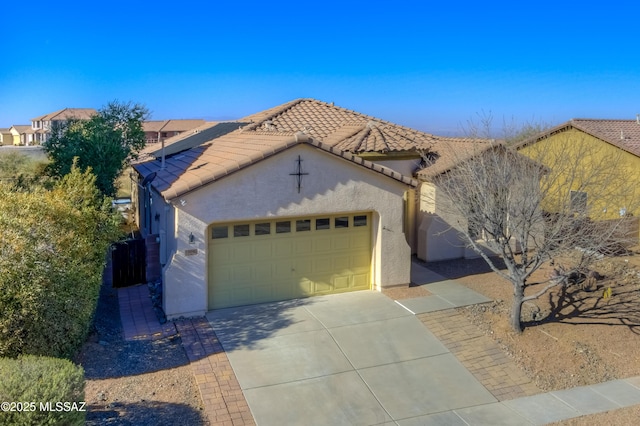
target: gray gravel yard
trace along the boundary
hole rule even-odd
[[[116,290],[105,284],[102,289],[92,332],[75,361],[84,367],[86,380],[85,398],[88,408],[87,425],[174,425],[178,424],[191,425],[207,424],[199,392],[179,336],[173,336],[157,340],[135,341],[125,341],[123,337]]]

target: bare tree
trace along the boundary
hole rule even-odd
[[[628,200],[627,213],[638,201],[638,193],[609,151],[604,155],[597,146],[576,139],[577,135],[568,135],[571,149],[551,149],[543,144],[532,144],[524,149],[522,143],[518,143],[519,151],[506,141],[481,144],[473,152],[457,153],[454,167],[434,175],[425,174],[438,195],[437,214],[457,231],[462,241],[484,259],[494,272],[506,279],[512,284],[514,297],[511,311],[511,326],[518,332],[522,332],[521,311],[524,302],[540,297],[556,285],[568,285],[572,276],[586,272],[593,261],[625,242],[626,234],[622,232],[627,221],[625,215],[612,219],[610,209],[619,204],[621,197]],[[554,274],[539,281],[531,281],[532,274],[546,262],[555,261]],[[506,271],[499,268],[495,261],[495,255],[499,256],[506,266]]]

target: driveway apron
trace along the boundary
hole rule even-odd
[[[408,423],[453,410],[463,409],[498,402],[474,377],[410,311],[378,292],[361,291],[357,292],[212,311],[207,316],[227,354],[257,424],[262,425],[362,425]]]

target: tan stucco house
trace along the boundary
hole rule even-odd
[[[31,131],[33,135],[32,140],[30,144],[35,144],[40,145],[48,139],[52,126],[57,123],[59,124],[69,121],[70,119],[85,120],[89,120],[93,115],[97,114],[97,110],[90,108],[65,108],[60,110],[39,116],[31,119]]]
[[[473,141],[435,136],[312,99],[299,99],[230,123],[211,123],[195,134],[167,144],[164,150],[147,151],[146,160],[134,165],[138,223],[144,236],[155,235],[160,243],[160,262],[163,267],[163,308],[169,318],[200,315],[212,309],[340,292],[380,288],[409,283],[411,255],[418,252],[420,223],[427,215],[415,193],[421,184],[415,177],[428,157],[431,165],[446,163],[449,157],[438,149],[469,149]]]
[[[196,128],[205,124],[205,120],[199,119],[171,119],[167,120],[149,120],[143,122],[143,130],[145,133],[146,144],[152,144],[165,141],[165,140]]]

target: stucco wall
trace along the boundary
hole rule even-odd
[[[619,148],[576,129],[570,130],[555,134],[534,144],[521,148],[520,152],[550,168],[549,178],[550,188],[546,189],[548,210],[555,211],[554,203],[566,204],[566,201],[557,201],[567,196],[569,190],[579,190],[587,193],[588,207],[588,215],[595,220],[619,218],[621,208],[636,216],[640,213],[640,158]]]
[[[466,227],[466,218],[455,216],[451,213],[455,210],[449,206],[450,201],[434,184],[427,182],[421,182],[419,189],[419,208],[417,214],[418,229],[417,234],[417,255],[419,259],[429,262],[461,258],[474,256],[468,248],[459,231]]]
[[[170,265],[165,270],[165,312],[170,318],[189,312],[200,312],[207,300],[207,227],[213,223],[281,216],[290,217],[356,211],[372,211],[372,242],[374,246],[372,274],[375,288],[410,283],[410,248],[403,232],[403,196],[409,187],[392,179],[307,145],[299,145],[173,201],[177,219],[177,246]],[[296,176],[289,175],[296,172],[298,154],[302,160],[302,171],[309,174],[303,176],[299,194]],[[186,256],[185,250],[196,248],[199,253]],[[192,232],[196,240],[193,244],[185,243]],[[188,298],[194,303],[189,305]]]
[[[171,255],[170,261],[164,269],[163,274],[163,309],[168,318],[172,319],[183,316],[187,317],[204,315],[207,310],[207,272],[206,267],[207,225],[184,211],[176,210],[175,213],[178,224],[179,222],[177,237],[175,241],[175,250]],[[193,235],[193,242],[189,241],[189,235]]]

